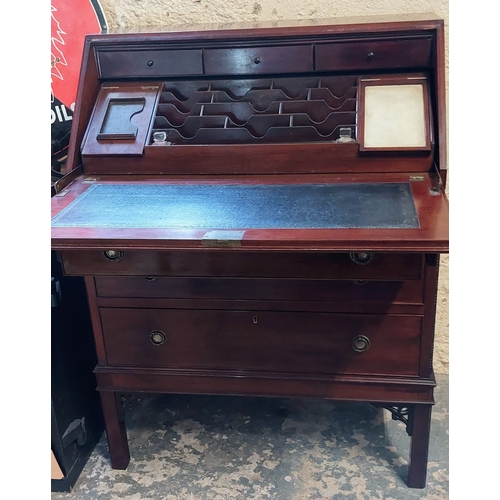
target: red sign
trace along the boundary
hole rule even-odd
[[[103,28],[100,20],[104,20],[99,6],[96,12],[96,3],[89,0],[51,0],[51,7],[51,78],[52,94],[67,107],[73,107],[75,101],[85,34],[101,33]]]
[[[65,158],[64,154],[69,142],[69,135],[75,103],[85,35],[101,33],[106,27],[106,21],[101,8],[97,0],[51,0],[51,114],[52,136],[52,171],[56,173],[60,171],[60,167]]]

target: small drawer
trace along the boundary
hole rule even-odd
[[[315,49],[315,65],[317,71],[369,69],[425,67],[430,65],[431,43],[431,37],[411,40],[377,40],[362,42],[343,42],[331,44],[316,44]]]
[[[108,364],[118,366],[131,366],[157,368],[251,370],[275,372],[395,375],[418,376],[419,365],[421,316],[288,312],[197,310],[100,308]]]
[[[374,281],[352,280],[320,280],[286,279],[223,278],[157,277],[114,277],[100,276],[95,279],[97,296],[109,298],[147,298],[203,300],[220,300],[287,301],[328,302],[335,306],[345,308],[348,303],[368,305],[383,304],[423,304],[423,281]]]
[[[151,77],[181,76],[190,75],[203,75],[202,50],[128,50],[126,51],[98,51],[97,56],[100,78]]]
[[[71,251],[62,251],[62,260],[65,273],[71,275],[145,276],[226,277],[263,278],[377,280],[420,280],[422,275],[423,259],[421,254],[407,253],[373,253],[367,263],[356,263],[349,253],[307,252],[277,252],[184,250],[180,251],[125,251],[113,250],[119,258],[111,259],[105,256],[105,251]]]
[[[272,73],[273,74],[303,72],[313,71],[313,45],[293,45],[280,47],[260,47],[225,49],[205,49],[203,58],[204,62],[205,74],[210,75],[248,75]]]

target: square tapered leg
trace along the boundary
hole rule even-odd
[[[127,468],[130,458],[128,443],[124,419],[118,407],[119,403],[114,392],[101,391],[100,394],[104,415],[107,438],[112,469],[119,469],[123,470]]]

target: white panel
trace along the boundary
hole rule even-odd
[[[426,147],[426,135],[423,84],[418,84],[404,85],[369,85],[365,87],[364,148],[387,148]]]

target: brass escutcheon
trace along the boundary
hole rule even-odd
[[[123,257],[123,253],[122,251],[112,250],[107,250],[103,252],[104,257],[109,260],[113,261],[117,261],[121,259]]]
[[[357,252],[355,253],[350,253],[350,259],[357,264],[362,265],[368,264],[373,258],[373,254],[368,252]]]
[[[361,335],[354,337],[351,342],[351,345],[354,351],[359,352],[363,352],[367,350],[370,346],[370,341],[366,336]]]
[[[150,340],[153,345],[158,346],[159,346],[165,343],[166,337],[165,333],[159,330],[153,330],[150,334]]]

